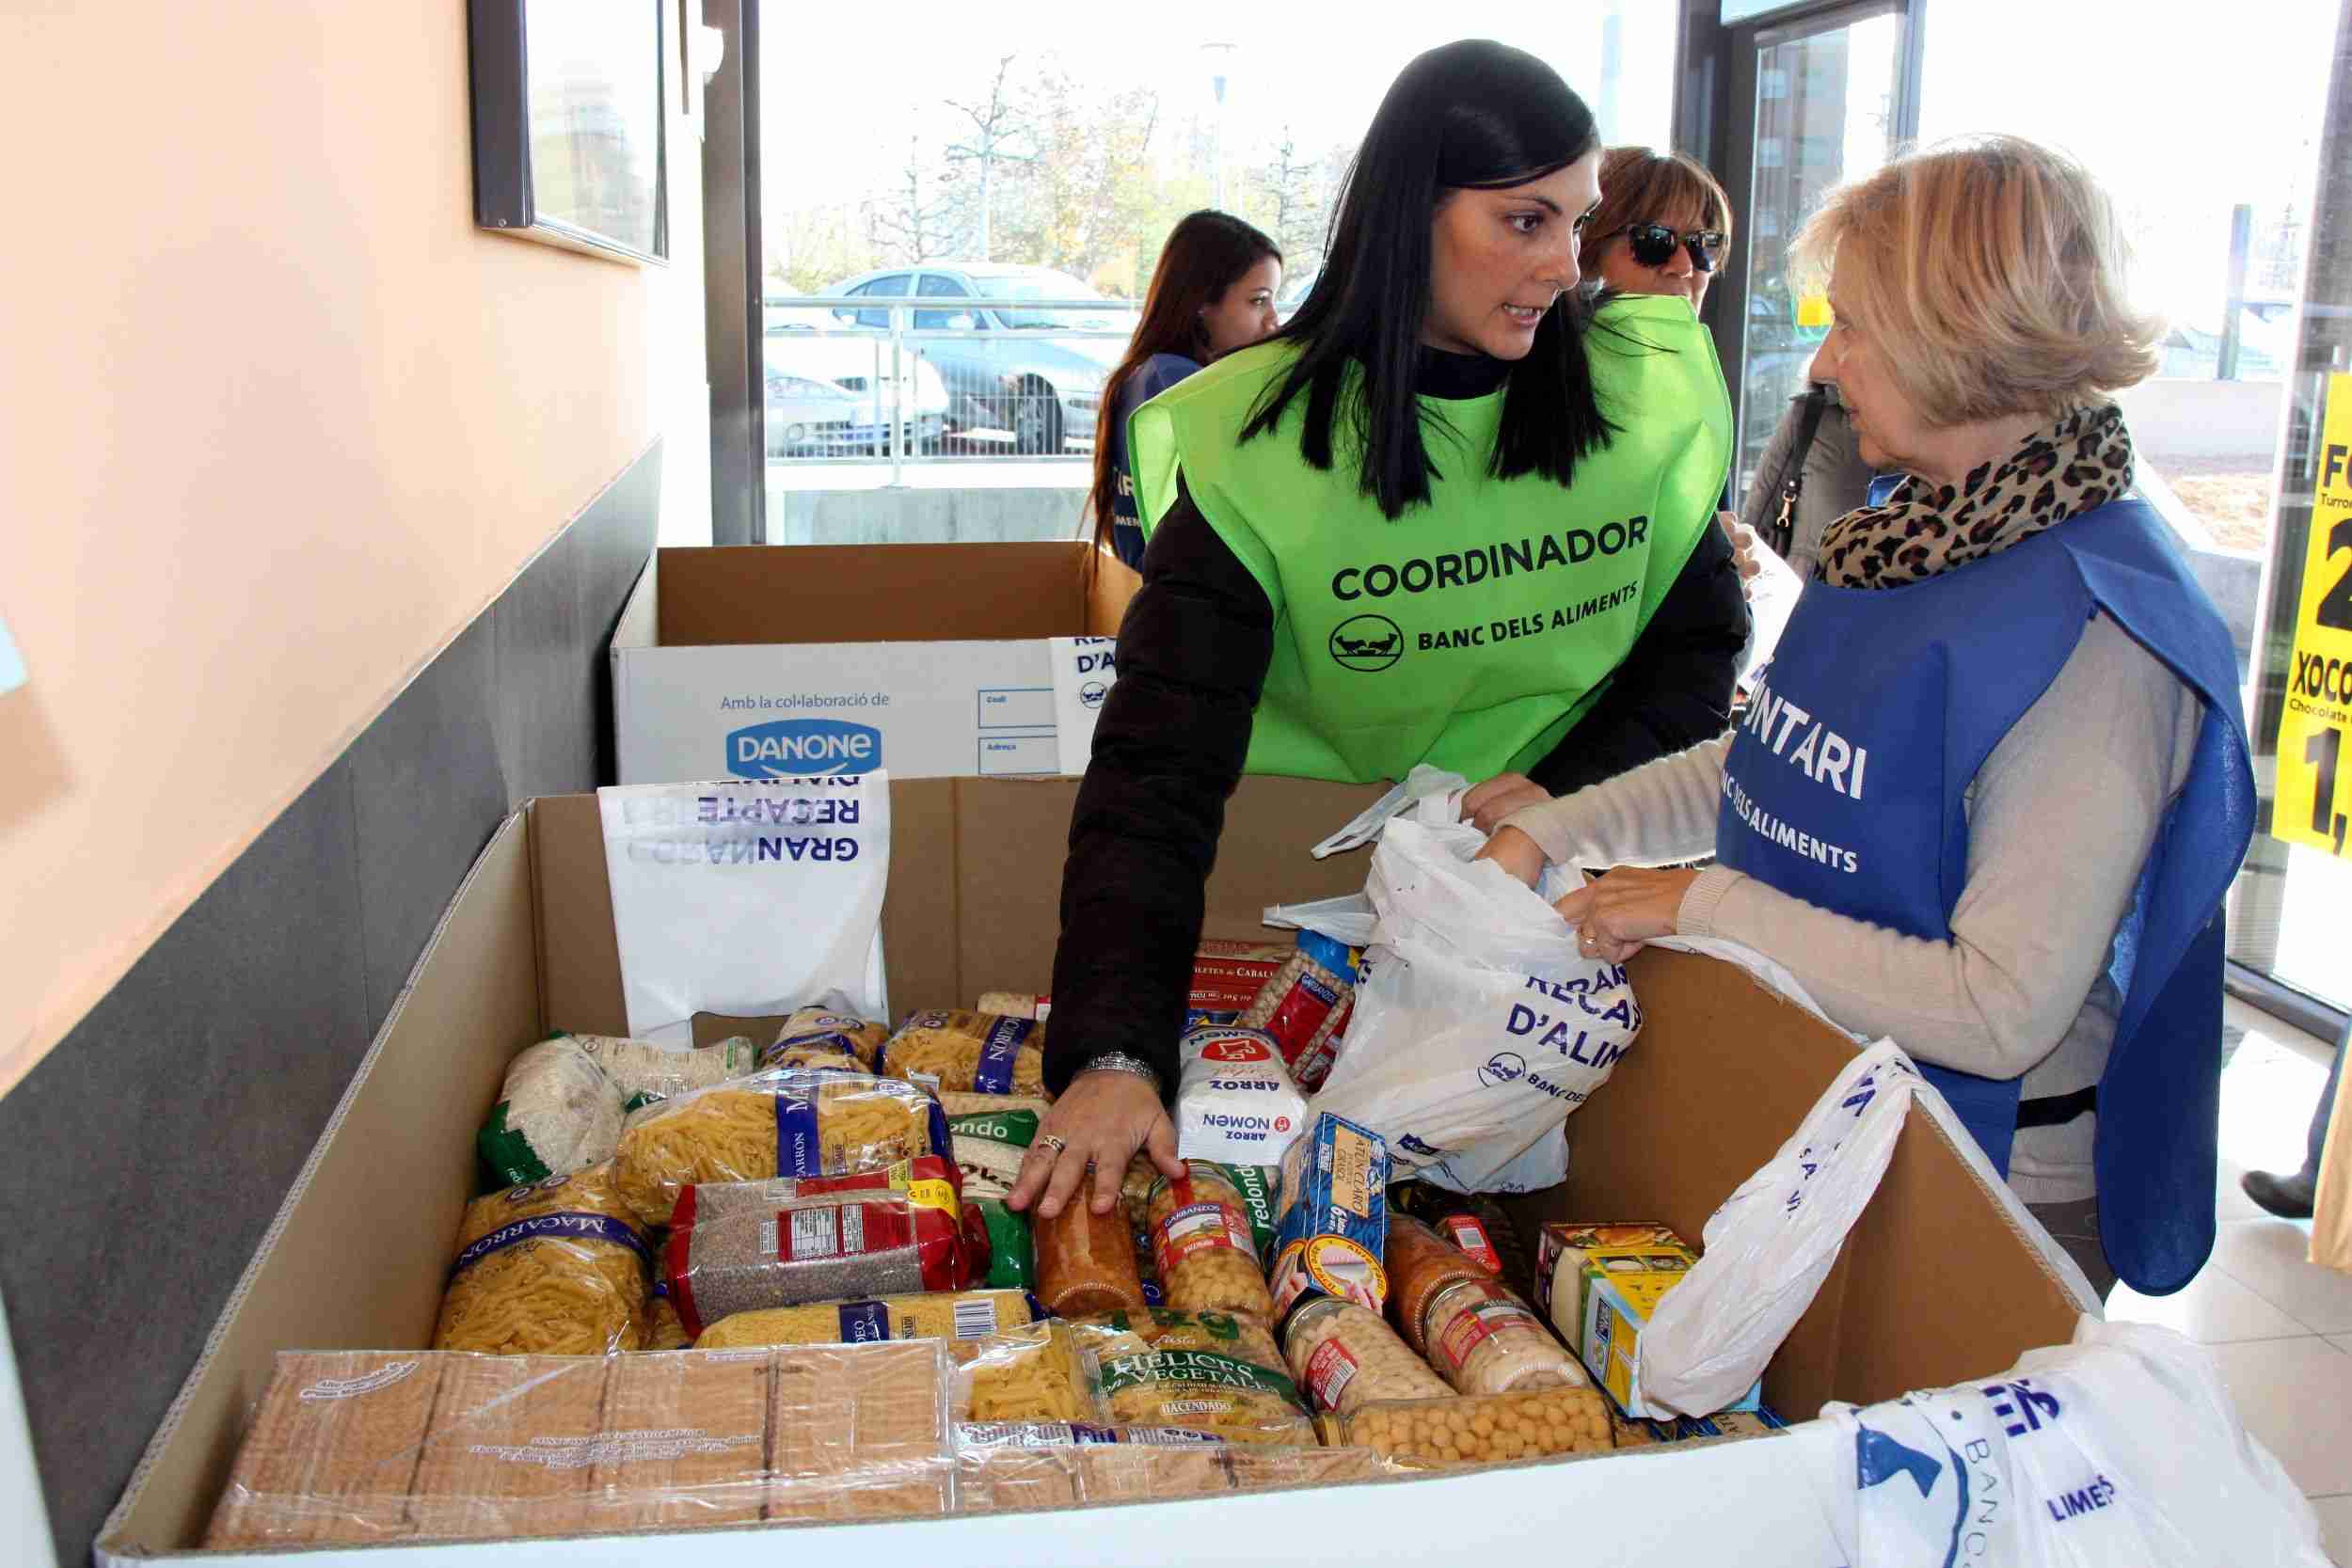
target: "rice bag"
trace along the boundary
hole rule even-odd
[[[760,1067],[750,1037],[738,1035],[706,1047],[680,1050],[628,1037],[578,1034],[567,1036],[595,1062],[620,1091],[628,1111],[753,1073]]]
[[[1305,1122],[1306,1101],[1285,1069],[1272,1037],[1261,1030],[1212,1024],[1189,1031],[1180,1043],[1180,1073],[1175,1111],[1180,1158],[1255,1165],[1278,1164]]]
[[[577,1038],[559,1034],[519,1052],[508,1068],[499,1100],[477,1135],[477,1147],[486,1189],[500,1191],[578,1171],[612,1159],[623,1130],[625,1096]]]

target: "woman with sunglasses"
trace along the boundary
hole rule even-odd
[[[1147,550],[1071,828],[1045,1077],[1057,1095],[1010,1197],[1050,1218],[1074,1200],[1107,1213],[1138,1148],[1171,1177],[1183,1174],[1164,1101],[1177,1082],[1177,1041],[1226,801],[1244,771],[1361,783],[1400,778],[1424,761],[1480,782],[1477,810],[1548,799],[1722,733],[1748,619],[1729,547],[1711,517],[1730,455],[1730,403],[1706,331],[1680,302],[1630,296],[1595,308],[1579,293],[1578,231],[1600,195],[1594,116],[1550,68],[1519,50],[1470,40],[1421,55],[1390,88],[1351,170],[1318,281],[1284,330],[1187,378],[1136,411],[1128,444]]]
[[[1832,195],[1797,239],[1799,263],[1827,273],[1834,322],[1811,374],[1837,388],[1863,459],[1883,477],[1824,533],[1811,578],[1738,730],[1636,772],[1513,816],[1486,852],[1532,883],[1547,861],[1619,868],[1559,903],[1583,952],[1613,963],[1654,937],[1724,937],[1775,959],[1840,1026],[1900,1042],[1998,1171],[2102,1292],[2118,1276],[2147,1294],[2177,1291],[2202,1266],[2214,1241],[2224,898],[2250,837],[2254,792],[2231,636],[2151,506],[2132,497],[2133,440],[2111,393],[2151,373],[2162,324],[2130,308],[2112,204],[2079,165],[2023,139],[1988,136],[1912,154]],[[1705,871],[1645,869],[1714,853]]]
[[[1679,295],[1698,310],[1729,241],[1732,225],[1730,203],[1721,185],[1703,166],[1682,154],[1631,145],[1607,150],[1599,172],[1603,198],[1586,228],[1579,258],[1581,272],[1604,289],[1622,294]]]

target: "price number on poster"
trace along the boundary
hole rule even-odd
[[[2352,822],[2352,758],[2347,757],[2346,731],[2352,728],[2352,374],[2330,375],[2298,613],[2277,749],[2278,769],[2271,832],[2284,841],[2312,845],[2342,857]]]

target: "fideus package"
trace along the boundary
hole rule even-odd
[[[686,1041],[698,1010],[745,1017],[784,1015],[812,997],[836,995],[862,1018],[888,1017],[879,927],[889,859],[889,787],[886,774],[610,787],[597,791],[629,1035],[664,1043]]]
[[[1179,1158],[1249,1165],[1277,1165],[1305,1123],[1306,1101],[1291,1078],[1272,1037],[1262,1030],[1228,1025],[1209,1025],[1190,1031],[1180,1044],[1181,1071],[1176,1108]]]

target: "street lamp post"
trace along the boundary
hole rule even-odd
[[[1202,53],[1207,58],[1216,106],[1212,140],[1213,183],[1213,207],[1221,211],[1225,206],[1222,135],[1230,60],[1238,46],[1230,42],[1212,41],[1202,44]]]

